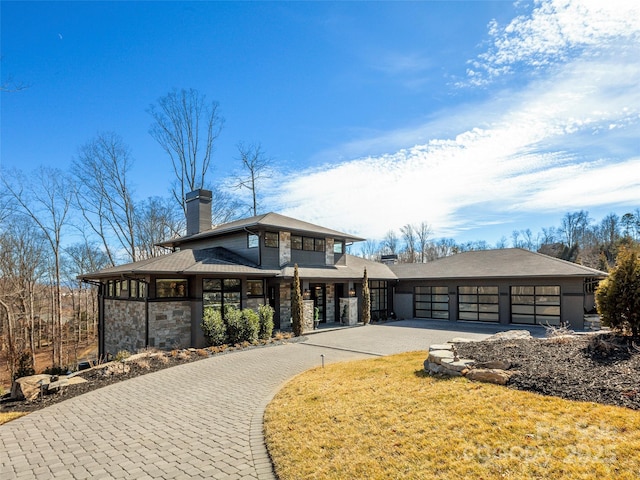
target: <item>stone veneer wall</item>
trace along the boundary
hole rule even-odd
[[[125,350],[131,352],[135,352],[139,349],[145,347],[145,303],[140,301],[121,300],[113,299],[104,299],[104,339],[105,353],[108,354],[116,355],[118,351]]]
[[[292,313],[291,306],[291,284],[280,284],[279,296],[280,312],[279,311],[280,319],[280,330],[291,330],[291,317]]]
[[[347,325],[356,325],[358,322],[358,299],[354,297],[339,298],[341,317],[345,305],[347,308],[347,317],[343,323]]]
[[[149,303],[149,346],[160,348],[176,348],[187,347],[191,345],[191,303],[188,301],[173,301],[169,302],[153,302]]]
[[[315,314],[314,305],[314,300],[303,300],[303,318],[302,333],[314,330],[314,318]]]
[[[291,262],[291,236],[290,232],[279,232],[279,265],[283,266]]]

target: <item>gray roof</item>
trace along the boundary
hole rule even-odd
[[[396,276],[386,265],[361,258],[356,256],[346,255],[346,265],[325,266],[311,267],[299,267],[299,274],[301,278],[308,279],[334,279],[338,280],[343,279],[358,279],[364,277],[364,269],[367,269],[368,278],[372,280],[395,280]],[[281,270],[280,276],[287,278],[292,278],[294,273],[294,266],[287,266]]]
[[[363,241],[364,239],[353,235],[320,226],[275,213],[271,212],[269,213],[230,222],[215,226],[211,229],[194,235],[185,236],[160,243],[158,245],[171,247],[197,240],[205,239],[239,231],[250,231],[267,230],[272,229],[278,231],[283,230],[295,233],[332,237],[344,240],[350,242]]]
[[[195,250],[189,249],[145,260],[104,269],[81,277],[88,279],[98,278],[119,277],[125,275],[167,274],[206,273],[230,273],[266,276],[275,276],[281,270],[269,270],[261,269],[254,263],[222,247],[216,247],[207,249]]]
[[[426,263],[389,265],[390,269],[401,279],[480,278],[552,277],[605,277],[608,273],[538,253],[522,249],[514,248],[465,252]]]

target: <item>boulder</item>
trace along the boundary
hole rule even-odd
[[[493,361],[482,362],[475,365],[476,368],[490,369],[494,369],[507,370],[512,366],[511,362],[504,360],[491,360]]]
[[[47,385],[50,383],[51,375],[45,374],[34,375],[20,378],[14,381],[11,388],[10,398],[14,400],[24,400],[31,401],[36,399],[41,394],[41,385]]]
[[[472,381],[475,381],[500,385],[506,385],[511,375],[510,373],[500,369],[489,369],[477,368],[471,370],[466,374],[466,378]]]
[[[471,343],[476,342],[476,340],[463,337],[456,337],[449,341],[449,343]]]
[[[533,338],[530,332],[526,330],[509,330],[511,331],[500,332],[493,335],[487,338],[486,341],[516,340],[529,340]]]
[[[450,370],[454,372],[461,372],[466,369],[473,365],[474,360],[468,359],[460,359],[456,360],[452,359],[443,359],[441,364],[446,370]]]
[[[434,350],[429,352],[428,359],[431,363],[441,364],[443,359],[454,359],[454,353],[450,350]]]
[[[451,344],[434,344],[429,346],[429,351],[442,350],[452,350],[453,345]]]

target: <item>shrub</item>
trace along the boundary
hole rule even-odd
[[[273,319],[274,315],[274,309],[270,306],[265,304],[260,306],[258,311],[260,323],[259,334],[258,333],[259,339],[268,340],[272,336],[274,325]]]
[[[243,328],[241,342],[248,342],[252,344],[257,342],[260,329],[260,319],[258,313],[251,309],[244,309],[242,313]]]
[[[118,351],[114,359],[117,362],[122,362],[131,355],[129,351],[125,350],[122,350]]]
[[[227,339],[227,328],[219,311],[209,307],[205,309],[201,326],[209,346],[218,346],[224,344]]]
[[[224,321],[227,327],[227,335],[228,343],[232,345],[241,343],[243,340],[244,328],[243,324],[244,324],[242,312],[234,307],[226,307],[224,313]]]
[[[602,319],[604,325],[620,331],[630,330],[633,336],[637,337],[640,330],[640,258],[638,249],[623,248],[618,255],[615,266],[610,272],[610,276],[601,282],[596,292],[596,300],[597,310]]]
[[[14,379],[30,376],[35,374],[35,371],[33,367],[32,358],[31,354],[27,351],[23,351],[18,355],[17,369],[15,374]]]
[[[301,291],[301,287],[298,269],[298,265],[294,264],[294,279],[292,297],[291,303],[292,307],[292,326],[293,332],[296,337],[301,336],[303,332],[303,320],[304,316],[302,295]]]

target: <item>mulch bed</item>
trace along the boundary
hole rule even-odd
[[[506,360],[512,363],[510,370],[516,371],[507,383],[507,387],[573,400],[588,401],[640,410],[640,342],[633,342],[630,337],[619,336],[611,333],[593,335],[561,336],[544,339],[488,341],[456,344],[459,356],[482,362],[497,360]]]
[[[276,339],[256,345],[235,346],[227,347],[222,352],[209,349],[192,349],[176,350],[169,352],[158,352],[125,363],[128,368],[126,372],[119,371],[116,367],[113,373],[106,375],[102,366],[80,372],[76,376],[86,379],[87,383],[66,386],[59,392],[45,395],[33,401],[17,400],[10,400],[8,394],[0,399],[0,412],[32,412],[88,392],[122,381],[175,366],[200,360],[216,355],[223,355],[234,351],[266,347],[288,343],[306,341],[306,336]]]

